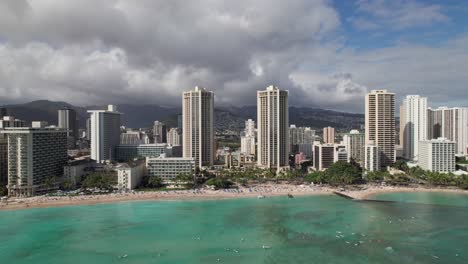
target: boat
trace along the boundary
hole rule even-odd
[[[263,195],[258,195],[257,198],[259,199],[263,199],[266,197]]]
[[[262,248],[265,249],[270,249],[271,247],[270,246],[262,245]]]

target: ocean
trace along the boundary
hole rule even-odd
[[[375,198],[392,202],[366,201],[354,201],[331,195],[323,195],[291,198],[284,197],[250,198],[192,201],[160,201],[126,202],[108,204],[0,211],[0,263],[33,263],[37,264],[70,263],[204,263],[366,263],[468,263],[468,195],[441,193],[388,193],[375,196]]]

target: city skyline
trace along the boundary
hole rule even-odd
[[[12,104],[44,98],[56,101],[65,101],[77,105],[133,102],[137,104],[180,105],[179,95],[182,91],[198,85],[216,92],[216,101],[226,105],[255,105],[251,94],[271,84],[291,92],[291,105],[315,107],[351,112],[363,113],[362,96],[372,89],[387,89],[396,92],[396,104],[400,104],[404,94],[417,94],[432,98],[432,106],[467,106],[468,101],[464,95],[467,79],[467,31],[458,25],[466,24],[466,8],[461,8],[458,1],[363,1],[321,1],[268,4],[265,0],[252,3],[240,1],[231,4],[211,2],[184,3],[176,1],[166,2],[157,1],[136,3],[127,1],[107,1],[97,4],[40,2],[6,1],[0,3],[2,22],[0,28],[0,54],[5,59],[0,62],[0,104]],[[203,45],[192,45],[201,35],[208,41]],[[50,25],[61,25],[55,30],[50,30]],[[197,14],[196,18],[188,20],[189,14]],[[159,10],[156,17],[153,10]]]

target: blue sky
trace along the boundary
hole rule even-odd
[[[466,1],[460,0],[453,0],[437,1],[433,0],[417,1],[406,1],[394,0],[393,7],[402,10],[410,2],[417,3],[422,6],[438,6],[432,15],[438,14],[445,17],[437,19],[426,18],[414,21],[406,26],[398,27],[391,24],[387,24],[386,18],[376,16],[371,12],[360,9],[360,1],[352,1],[334,0],[333,3],[341,17],[342,25],[342,32],[346,38],[345,45],[358,50],[364,50],[388,47],[407,42],[432,46],[438,46],[448,40],[456,37],[465,34],[468,27],[468,7]],[[354,23],[358,18],[380,26],[375,28],[361,28]],[[386,4],[391,1],[382,1],[381,7],[391,10],[392,4]]]

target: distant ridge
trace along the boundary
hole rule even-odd
[[[298,126],[309,126],[315,129],[320,129],[327,126],[331,126],[341,130],[359,129],[361,124],[364,124],[364,115],[360,114],[341,112],[316,108],[302,107],[293,107],[289,109],[290,116],[289,120],[290,124],[294,124]],[[80,127],[85,127],[85,122],[88,117],[87,109],[105,109],[105,106],[90,106],[84,107],[72,105],[66,102],[62,102],[43,100],[38,100],[27,103],[7,105],[3,106],[9,110],[9,114],[29,122],[37,120],[47,121],[51,125],[57,125],[57,110],[66,107],[73,109],[77,112],[79,120]],[[181,113],[181,109],[177,107],[172,108],[155,105],[146,105],[118,104],[118,110],[123,113],[122,120],[123,125],[135,128],[152,126],[153,121],[158,120],[164,121],[170,126],[177,126],[177,115]],[[246,106],[240,107],[229,106],[225,107],[217,107],[215,111],[215,125],[217,130],[224,130],[228,129],[237,131],[243,128],[245,120],[250,118],[256,120],[257,111],[256,106]]]

